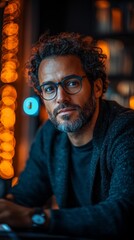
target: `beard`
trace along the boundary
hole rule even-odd
[[[90,96],[88,100],[81,109],[78,105],[67,103],[68,102],[60,104],[53,112],[53,114],[51,114],[48,110],[49,118],[54,125],[57,129],[63,132],[69,133],[70,132],[76,132],[86,125],[86,124],[90,123],[91,120],[94,114],[96,107],[96,102],[94,96]],[[62,118],[63,122],[57,121],[56,117],[59,110],[61,109],[68,108],[66,107],[71,107],[78,112],[78,116],[75,120],[71,120],[71,117],[68,115],[63,115]]]

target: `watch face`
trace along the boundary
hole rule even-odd
[[[35,225],[39,226],[44,224],[45,222],[45,214],[34,214],[32,217],[33,226],[37,226]]]

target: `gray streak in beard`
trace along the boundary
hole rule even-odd
[[[67,103],[63,103],[61,104],[53,111],[53,115],[49,112],[48,111],[50,119],[56,128],[61,131],[66,132],[75,132],[77,131],[85,125],[90,122],[92,118],[96,108],[96,102],[94,96],[90,96],[88,100],[85,105],[81,108],[77,105],[72,105]],[[72,107],[77,110],[79,114],[78,118],[72,121],[71,121],[69,116],[67,115],[63,115],[62,118],[62,120],[66,121],[63,124],[59,122],[57,122],[56,118],[57,114],[60,109],[66,108],[67,107]]]

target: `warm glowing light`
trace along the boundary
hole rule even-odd
[[[9,36],[11,35],[18,34],[19,28],[18,24],[13,22],[6,24],[3,29],[3,33],[4,33]]]
[[[13,142],[2,142],[0,146],[1,150],[7,152],[13,151],[14,149],[14,144],[11,143]]]
[[[129,105],[131,109],[134,109],[134,96],[131,96],[129,100]]]
[[[115,31],[121,31],[122,29],[122,14],[121,10],[117,8],[113,8],[112,11],[112,30]]]
[[[2,54],[2,60],[5,59],[4,55],[6,56],[6,55],[8,55],[8,53],[10,53],[10,57],[12,53],[12,58],[14,58],[17,59],[17,55],[16,55],[18,53],[18,47],[15,48],[14,49],[7,49],[7,50],[5,50],[4,42],[2,46],[2,51],[3,51],[3,54]],[[9,59],[8,60],[10,60],[11,58]],[[7,51],[7,50],[9,50]],[[7,52],[9,52],[7,53]],[[6,59],[7,60],[7,59]]]
[[[14,177],[14,169],[12,165],[15,152],[15,147],[16,141],[14,135],[14,126],[16,119],[15,111],[17,104],[16,100],[17,96],[16,89],[12,86],[8,84],[14,82],[18,79],[18,74],[17,69],[19,66],[19,61],[17,55],[19,47],[19,26],[18,22],[20,13],[21,0],[9,0],[7,4],[5,4],[3,18],[2,38],[1,53],[1,68],[0,79],[4,84],[0,90],[0,178],[7,179]]]
[[[13,157],[15,153],[14,151],[9,151],[11,152],[0,152],[0,156],[2,159],[11,160]]]
[[[2,125],[3,123],[4,127],[9,128],[14,126],[16,118],[15,113],[11,108],[7,107],[5,107],[5,108],[1,110],[1,120],[0,118]]]
[[[98,45],[101,49],[102,47],[103,53],[107,55],[107,59],[111,58],[110,57],[110,49],[109,45],[106,41],[100,40],[98,41]]]
[[[12,158],[10,159],[6,160],[8,159],[2,159],[2,161],[7,161],[11,163],[12,164],[13,163],[13,159]]]
[[[0,134],[4,129],[4,128],[1,122],[0,123]],[[0,108],[0,110],[1,110],[1,109]]]
[[[9,69],[5,70],[7,69],[3,69],[1,73],[1,81],[5,83],[10,83],[16,81],[18,78],[18,74],[15,70]]]
[[[4,14],[13,14],[17,9],[18,8],[16,3],[10,3],[5,7]]]
[[[12,97],[8,96],[7,97],[3,97],[2,100],[5,105],[9,106],[13,109],[15,109],[15,106],[13,105],[15,101],[16,100]],[[11,107],[11,105],[12,105],[12,106]]]
[[[105,62],[105,67],[106,65],[107,72],[109,72],[110,66],[110,60],[109,62],[110,56],[110,47],[108,43],[108,42],[101,40],[99,40],[97,44],[99,48],[100,47],[101,48],[104,54],[106,54],[107,58]]]
[[[18,37],[16,36],[12,36],[8,37],[4,40],[3,45],[7,50],[11,50],[17,48],[19,43]]]
[[[3,161],[5,160],[1,161],[0,166],[0,177],[4,178],[5,179],[9,179],[13,177],[14,175],[14,169],[12,165],[9,161]]]
[[[14,133],[12,131],[8,130],[4,129],[6,130],[0,131],[0,139],[4,141],[12,141],[14,138]]]
[[[3,65],[3,70],[7,68],[8,69],[10,69],[15,70],[17,67],[17,63],[14,61],[6,61]]]
[[[10,52],[6,53],[3,53],[2,58],[4,60],[12,60],[10,59],[14,60],[13,59],[17,60],[17,57],[15,56],[15,52]]]
[[[14,177],[12,180],[12,187],[13,187],[17,184],[19,179],[17,178],[19,177]]]
[[[95,4],[97,6],[95,7],[102,8],[104,8],[102,9],[110,7],[110,3],[106,0],[97,0]]]
[[[5,85],[2,91],[2,98],[9,96],[10,96],[15,99],[17,98],[17,92],[15,88],[14,87],[10,85],[6,85],[6,87]]]
[[[128,81],[121,81],[117,84],[117,88],[118,92],[124,96],[128,96],[130,92],[130,86]]]

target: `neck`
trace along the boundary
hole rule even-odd
[[[75,146],[81,146],[86,144],[90,141],[92,140],[93,136],[93,134],[96,122],[98,117],[99,111],[99,102],[96,107],[96,109],[92,118],[91,121],[81,128],[80,130],[76,132],[72,132],[68,133],[68,136],[71,143]]]

